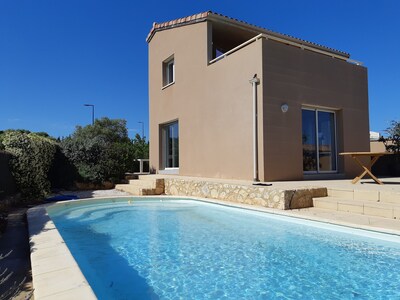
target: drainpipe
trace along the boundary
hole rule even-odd
[[[253,178],[254,182],[259,182],[258,171],[258,140],[257,119],[257,86],[260,82],[259,78],[257,78],[257,74],[255,74],[253,78],[248,81],[252,84],[253,90]]]

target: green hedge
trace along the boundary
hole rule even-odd
[[[117,119],[102,118],[96,120],[94,125],[88,125],[84,127],[78,126],[72,135],[62,140],[61,143],[62,152],[75,167],[78,172],[81,179],[84,183],[95,183],[100,184],[106,181],[117,182],[124,177],[124,173],[131,171],[135,157],[135,148],[133,143],[129,138],[125,120]]]
[[[21,193],[24,198],[39,199],[47,195],[50,190],[50,183],[48,179],[48,173],[52,163],[56,150],[57,145],[55,141],[46,137],[40,136],[36,134],[20,131],[7,131],[3,133],[2,139],[2,143],[6,152],[12,153],[12,157],[10,161],[12,173]]]

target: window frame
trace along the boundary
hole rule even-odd
[[[316,161],[317,166],[317,170],[313,171],[304,171],[304,168],[303,170],[303,174],[307,175],[312,174],[329,174],[338,173],[339,171],[338,163],[337,132],[337,111],[333,109],[329,109],[318,107],[314,107],[304,106],[300,109],[304,110],[313,111],[315,114],[316,146],[317,158],[316,156],[317,162]],[[334,142],[335,152],[335,165],[336,169],[335,170],[323,171],[320,170],[319,163],[320,158],[319,156],[320,152],[320,148],[318,136],[319,127],[318,126],[318,112],[324,112],[331,113],[333,114],[334,122],[334,136],[335,144]]]
[[[175,83],[175,62],[174,55],[172,55],[162,62],[162,89],[164,89],[169,86]]]
[[[160,168],[162,170],[179,170],[179,123],[178,119],[167,123],[161,124],[160,125],[160,157],[161,161]],[[177,125],[177,147],[173,149],[172,148],[172,152],[177,151],[177,160],[175,164],[173,163],[174,166],[168,166],[169,154],[168,140],[169,138],[169,131],[170,127]],[[174,152],[170,155],[174,156]]]

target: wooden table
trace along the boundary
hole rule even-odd
[[[344,153],[339,153],[339,155],[346,156],[351,156],[355,161],[363,170],[363,172],[352,180],[353,185],[354,184],[356,183],[366,175],[368,174],[375,182],[381,185],[383,185],[383,184],[377,177],[372,174],[371,169],[372,167],[377,161],[380,157],[391,153],[379,152],[342,152]],[[366,166],[359,158],[361,157],[369,157],[371,158],[369,166]]]

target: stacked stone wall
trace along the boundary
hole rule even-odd
[[[289,209],[304,208],[313,206],[312,197],[323,197],[327,196],[327,188],[301,188],[288,190],[275,188],[272,186],[262,186],[248,185],[232,184],[192,179],[165,178],[165,195],[189,196],[214,199],[228,201],[238,203],[261,206],[269,208],[282,209],[282,210]]]

